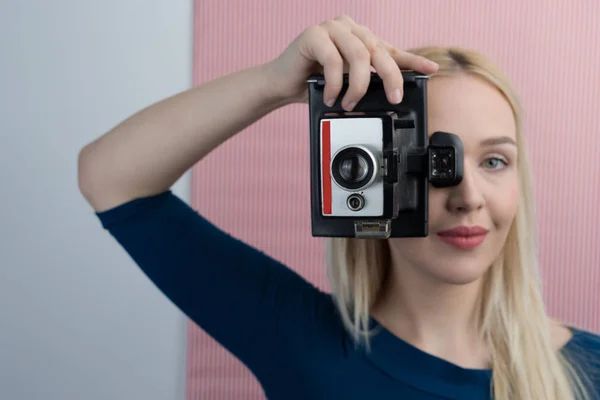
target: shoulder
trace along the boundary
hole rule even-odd
[[[549,322],[552,342],[555,349],[571,350],[575,349],[582,350],[596,354],[597,354],[600,359],[600,335],[583,329],[573,325],[566,324],[556,320],[550,319]]]
[[[578,374],[583,378],[583,383],[592,389],[593,399],[600,398],[600,335],[574,326],[567,326],[572,333],[572,337],[566,344],[562,350],[567,359],[575,368]]]
[[[600,368],[600,335],[574,326],[568,326],[572,333],[572,337],[566,345],[566,348],[585,352],[592,360],[594,358]]]

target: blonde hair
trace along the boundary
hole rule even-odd
[[[501,254],[485,275],[480,302],[480,333],[492,351],[492,384],[493,398],[500,400],[516,399],[541,400],[569,400],[588,396],[574,365],[553,348],[537,267],[535,223],[533,201],[533,191],[522,131],[522,111],[516,94],[507,77],[492,61],[475,51],[453,47],[424,47],[409,51],[434,61],[440,65],[439,71],[430,77],[450,76],[460,73],[469,73],[484,79],[496,87],[505,97],[512,108],[517,127],[519,194],[518,210]],[[334,238],[327,241],[327,265],[333,297],[346,327],[358,343],[362,338],[368,345],[370,313],[390,267],[389,245],[387,241],[349,238]]]

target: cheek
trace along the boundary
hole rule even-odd
[[[517,213],[519,198],[519,187],[518,180],[516,177],[505,182],[501,185],[496,186],[488,195],[487,204],[492,214],[492,218],[495,219],[497,224],[505,225],[511,223]]]
[[[429,199],[428,203],[429,217],[428,216],[429,221],[435,221],[446,214],[447,214],[447,206],[448,196],[443,190],[439,190],[433,189],[430,185],[429,194]]]

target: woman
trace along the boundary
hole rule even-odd
[[[268,398],[277,399],[541,399],[600,398],[600,337],[549,319],[542,304],[532,241],[531,198],[516,96],[499,69],[479,54],[459,49],[426,48],[407,52],[399,51],[347,16],[307,28],[276,60],[210,82],[160,102],[136,114],[81,150],[79,165],[80,189],[103,223],[152,281],[190,318],[249,367],[260,382]],[[400,67],[432,75],[428,87],[428,122],[430,131],[442,130],[458,134],[465,147],[465,177],[458,187],[431,190],[429,237],[380,240],[331,239],[328,243],[328,264],[333,294],[322,293],[284,265],[222,231],[180,201],[168,189],[187,170],[230,137],[277,108],[307,99],[305,79],[314,72],[323,72],[327,83],[323,95],[328,105],[339,99],[346,110],[352,110],[367,89],[372,66],[383,79],[389,103],[400,103],[403,85]],[[344,69],[350,72],[350,86],[343,98],[338,99]],[[479,226],[477,237],[465,238],[465,231]]]

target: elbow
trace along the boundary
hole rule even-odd
[[[94,189],[97,185],[94,182],[95,169],[93,165],[92,157],[93,151],[90,143],[80,150],[78,155],[77,176],[78,187],[80,192],[89,204],[90,203],[93,207],[94,199]]]
[[[111,207],[112,195],[109,186],[105,177],[106,173],[106,169],[96,153],[94,143],[90,143],[80,150],[78,157],[77,174],[77,178],[79,190],[85,199],[96,212],[102,211]]]
[[[79,191],[94,210],[96,212],[100,212],[105,211],[134,198],[129,191],[119,190],[120,185],[116,182],[114,170],[104,155],[105,151],[100,151],[96,143],[92,142],[81,149],[78,155],[77,176]]]

